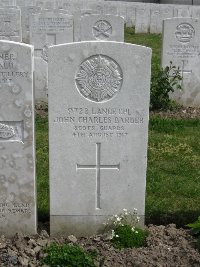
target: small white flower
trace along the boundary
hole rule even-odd
[[[135,227],[134,226],[130,229],[134,232],[135,231]]]
[[[122,220],[120,219],[122,218],[118,217],[115,219],[119,222]]]
[[[136,234],[138,234],[138,231],[135,231]]]
[[[127,209],[123,209],[123,210],[126,214],[127,210]]]
[[[137,221],[141,220],[140,219],[139,215],[138,217],[137,215]]]
[[[115,235],[116,238],[120,237],[118,236],[120,235]]]

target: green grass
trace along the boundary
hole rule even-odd
[[[125,31],[125,42],[134,44],[146,46],[152,48],[152,72],[153,72],[160,66],[161,56],[162,38],[161,34],[135,34],[134,32],[134,28],[126,28]]]
[[[48,119],[37,116],[36,119],[36,156],[37,162],[36,160],[37,179],[38,211],[38,216],[40,221],[45,221],[48,219],[49,213],[49,166],[48,145]]]
[[[148,164],[147,177],[146,213],[147,223],[176,223],[179,225],[184,225],[197,219],[200,214],[200,120],[190,119],[186,120],[170,119],[163,119],[155,116],[150,119],[149,132]],[[48,122],[47,118],[40,118],[38,115],[36,119],[37,165],[38,191],[38,212],[40,221],[48,220],[49,212],[49,187],[48,156]],[[152,64],[154,66],[160,62],[160,58],[161,36],[149,34],[135,34],[132,28],[127,28],[125,35],[126,41],[151,47],[153,50],[153,59]]]
[[[147,183],[146,214],[149,222],[163,223],[173,221],[179,225],[183,225],[197,218],[200,214],[200,171],[199,167],[200,161],[200,120],[194,119],[187,120],[169,119],[163,119],[158,117],[154,117],[150,119],[149,136],[148,160]]]

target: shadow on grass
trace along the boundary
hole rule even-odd
[[[185,227],[186,224],[191,223],[197,220],[197,219],[200,215],[200,212],[197,210],[194,211],[188,212],[179,211],[181,212],[171,213],[166,214],[156,213],[156,212],[150,215],[147,214],[145,218],[145,225],[153,224],[156,225],[163,225],[172,224],[172,223],[177,225],[177,227]]]

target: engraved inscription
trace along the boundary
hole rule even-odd
[[[77,170],[81,169],[85,170],[89,170],[93,169],[96,170],[96,209],[101,209],[100,197],[101,195],[100,189],[101,169],[109,169],[120,170],[120,163],[113,165],[105,165],[101,164],[101,143],[96,143],[96,164],[94,165],[83,165],[77,164],[76,167]]]
[[[107,21],[103,20],[99,20],[101,21],[97,21],[93,27],[93,33],[94,37],[98,40],[105,40],[109,38],[112,33],[112,28],[111,24]]]
[[[0,142],[23,142],[23,121],[17,121],[13,122],[7,121],[5,122],[0,122]]]
[[[188,23],[183,23],[179,24],[176,28],[175,35],[178,41],[182,43],[188,43],[192,40],[195,35],[195,31],[192,25]]]
[[[78,107],[69,107],[62,115],[60,114],[54,118],[53,122],[61,124],[69,124],[71,128],[72,132],[72,136],[75,138],[93,138],[97,137],[104,138],[115,138],[113,137],[122,138],[128,136],[131,127],[141,127],[145,123],[143,110],[137,110],[130,108],[117,108],[113,107],[105,108],[90,107],[92,108]]]
[[[10,215],[15,215],[13,216],[19,215],[17,216],[22,215],[20,216],[27,214],[31,214],[31,207],[29,203],[10,203],[6,202],[4,203],[0,203],[0,219],[5,219]]]
[[[121,89],[123,78],[122,70],[121,69],[117,62],[110,58],[104,55],[95,55],[88,58],[81,64],[76,75],[75,79],[77,87],[79,91],[86,99],[91,100],[97,102],[104,102],[113,98],[120,89]]]
[[[33,33],[38,33],[55,32],[64,32],[65,30],[65,29],[73,27],[73,20],[71,19],[66,18],[62,17],[39,17],[41,18],[37,19],[33,22],[32,29],[31,29]]]
[[[1,53],[0,54],[0,83],[10,83],[16,80],[17,79],[26,79],[29,77],[29,73],[27,71],[21,70],[17,70],[15,69],[19,69],[17,59],[17,55],[14,51],[13,53],[7,52],[3,52]],[[17,86],[15,81],[15,86],[16,87]]]

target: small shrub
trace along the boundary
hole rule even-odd
[[[148,234],[147,231],[144,230],[140,228],[134,228],[129,225],[124,225],[122,226],[117,226],[114,231],[114,235],[112,239],[112,241],[114,244],[114,246],[121,249],[122,248],[126,248],[141,247],[145,246],[145,244],[146,238]]]
[[[76,245],[68,245],[70,244],[59,245],[55,243],[53,243],[44,250],[45,253],[47,253],[47,256],[42,260],[42,264],[46,264],[50,267],[57,267],[55,266],[64,267],[95,267],[94,260],[91,255],[87,254],[82,248]]]
[[[190,228],[191,228],[192,235],[196,236],[197,238],[197,247],[200,253],[200,216],[199,216],[197,221],[196,221],[193,223],[187,224],[186,226]]]
[[[193,223],[187,224],[186,226],[192,229],[192,234],[196,236],[200,236],[200,216],[199,216],[197,221],[196,221]]]
[[[148,232],[147,231],[136,226],[138,223],[140,218],[137,215],[137,209],[134,209],[133,213],[127,211],[127,209],[124,209],[122,213],[118,215],[114,215],[106,224],[105,231],[110,231],[111,233],[110,238],[116,248],[126,248],[141,247],[145,245],[146,238],[148,234]]]
[[[166,68],[157,69],[152,75],[151,83],[150,96],[150,109],[155,110],[163,110],[170,109],[174,106],[175,102],[170,99],[169,94],[170,92],[174,92],[176,90],[181,89],[180,81],[182,80],[179,69],[172,65],[172,62],[170,62],[170,66],[164,67]]]

